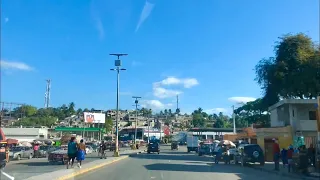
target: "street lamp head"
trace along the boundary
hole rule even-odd
[[[117,69],[111,69],[109,70],[115,71]]]

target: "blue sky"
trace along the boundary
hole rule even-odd
[[[1,0],[1,101],[25,103],[40,107],[44,107],[45,79],[52,78],[51,107],[74,101],[77,107],[103,109],[115,108],[116,100],[116,73],[109,70],[114,67],[114,58],[107,54],[112,53],[128,53],[128,56],[123,58],[123,67],[128,69],[121,73],[121,87],[120,108],[125,109],[132,109],[133,100],[132,96],[142,96],[141,104],[156,111],[165,108],[175,109],[175,94],[179,93],[181,112],[190,112],[199,106],[211,113],[215,111],[225,111],[230,113],[230,107],[240,101],[247,101],[261,96],[261,91],[254,79],[255,75],[253,69],[255,65],[261,58],[273,56],[273,45],[279,36],[288,33],[304,32],[317,41],[319,40],[319,0],[313,0],[248,0],[244,1],[234,0],[97,0],[90,1],[66,0],[45,1],[40,0]]]

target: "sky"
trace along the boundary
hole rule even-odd
[[[120,109],[134,109],[132,96],[141,96],[139,104],[144,107],[159,111],[167,108],[176,109],[176,95],[179,94],[179,107],[182,113],[189,113],[200,107],[208,113],[223,112],[230,115],[232,105],[239,106],[239,103],[251,101],[264,95],[255,80],[254,67],[261,58],[274,56],[274,44],[280,36],[289,33],[306,33],[315,41],[319,42],[319,0],[248,0],[244,1],[236,0],[105,0],[80,1],[76,0],[57,0],[53,1],[35,0],[1,0],[1,101],[30,104],[40,108],[44,106],[44,97],[47,79],[51,79],[51,100],[50,105],[54,107],[74,102],[77,108],[114,109],[116,105],[116,72],[110,71],[116,58],[109,55],[111,53],[125,53],[129,55],[122,58],[122,68],[128,69],[120,72]]]

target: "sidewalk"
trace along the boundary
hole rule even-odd
[[[35,176],[33,176],[25,180],[42,180],[46,179],[55,180],[65,180],[73,178],[76,176],[102,167],[116,162],[124,159],[128,158],[130,154],[136,154],[140,153],[144,151],[144,149],[141,149],[137,150],[126,150],[122,152],[120,157],[109,157],[106,159],[101,159],[90,162],[83,165],[81,169],[77,167],[76,163],[72,169],[63,169],[56,171]]]
[[[280,175],[281,176],[291,177],[292,178],[304,180],[319,180],[320,176],[320,173],[316,172],[310,173],[309,176],[301,174],[299,174],[292,172],[289,173],[287,167],[283,168],[283,166],[281,162],[280,163],[280,167],[279,171],[275,171],[274,168],[274,163],[272,162],[265,162],[265,165],[263,166],[261,166],[253,164],[249,165],[249,167],[257,169],[263,171]]]

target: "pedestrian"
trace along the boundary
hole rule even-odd
[[[288,170],[289,174],[293,165],[293,156],[294,150],[292,145],[290,145],[287,152],[288,167]]]
[[[314,149],[313,144],[310,144],[310,145],[307,151],[308,159],[309,157],[311,164],[315,167],[316,167],[315,158],[316,160],[315,156],[316,152],[315,154],[315,147]]]
[[[75,158],[76,158],[77,154],[77,146],[76,139],[75,137],[71,137],[71,138],[68,144],[68,159],[67,168],[69,168],[70,162],[71,160],[71,168],[73,167]]]
[[[36,144],[35,143],[33,148],[34,152],[34,157],[37,158],[39,157],[39,144],[37,143]]]
[[[100,159],[104,159],[102,158],[106,159],[105,150],[106,152],[107,146],[106,148],[106,144],[103,140],[100,145],[100,151],[99,149],[100,153],[100,156],[101,154]]]
[[[275,139],[273,139],[273,158],[275,166],[274,170],[279,171],[279,162],[280,152],[280,148],[277,140]]]
[[[77,159],[78,163],[77,164],[79,168],[81,168],[82,162],[85,158],[86,151],[86,147],[84,143],[84,141],[85,140],[81,139],[79,144],[78,145]]]
[[[215,164],[218,164],[221,158],[223,152],[223,148],[220,146],[216,147],[218,148],[218,150],[216,154],[215,160]]]
[[[285,168],[288,163],[287,160],[287,151],[284,147],[281,151],[281,157],[283,164],[283,168]]]

